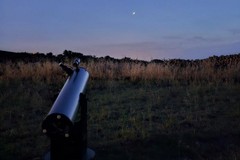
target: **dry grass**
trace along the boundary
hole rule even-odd
[[[49,62],[50,61],[46,61],[44,62],[29,63],[19,62],[15,63],[9,62],[0,64],[0,79],[2,80],[21,79],[30,79],[34,81],[39,80],[43,80],[47,82],[49,82],[55,79],[56,75],[62,74],[62,72],[60,68],[57,63]]]
[[[200,63],[192,65],[193,64],[187,64],[183,67],[178,65],[173,65],[166,63],[146,63],[148,64],[140,63],[118,62],[107,61],[101,60],[103,61],[91,61],[87,63],[82,63],[81,65],[86,68],[91,74],[91,79],[108,80],[127,80],[136,81],[140,80],[147,81],[165,82],[167,81],[171,82],[190,83],[215,83],[224,82],[226,83],[239,82],[240,78],[240,62],[235,62],[234,64],[228,65],[224,67],[216,67],[213,62],[209,61],[204,61]],[[63,73],[60,68],[56,62],[44,61],[46,62],[26,63],[20,62],[14,63],[8,62],[0,65],[0,79],[13,79],[18,78],[22,79],[43,80],[49,82],[56,79],[56,75],[60,75]]]

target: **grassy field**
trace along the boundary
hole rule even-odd
[[[191,67],[173,67],[168,64],[152,64],[148,65],[128,63],[100,62],[82,63],[92,74],[87,87],[88,105],[88,145],[96,151],[97,159],[221,159],[240,159],[240,87],[239,78],[240,64],[230,64],[227,68],[217,69],[210,62]],[[10,159],[19,160],[33,159],[40,160],[49,146],[49,140],[41,131],[41,122],[48,112],[67,77],[56,63],[47,61],[32,63],[0,63],[0,159],[6,160]]]

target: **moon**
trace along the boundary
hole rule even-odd
[[[133,10],[132,15],[135,15],[137,13],[134,11]]]

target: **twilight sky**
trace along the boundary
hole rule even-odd
[[[103,56],[107,55],[118,58],[128,57],[147,60],[156,59],[168,59],[172,58],[193,59],[206,58],[213,55],[225,55],[229,54],[240,53],[240,0],[0,0],[0,50],[14,51],[19,52],[23,51],[30,52],[41,52],[45,53],[52,52],[55,54],[63,53],[64,49],[90,55]]]

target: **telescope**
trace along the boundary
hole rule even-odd
[[[87,100],[85,90],[89,76],[88,72],[85,68],[79,67],[80,59],[76,59],[73,64],[75,69],[70,68],[62,63],[59,64],[62,69],[68,74],[68,78],[65,83],[49,112],[45,118],[42,123],[42,132],[50,138],[50,151],[44,156],[44,160],[89,160],[95,158],[95,152],[87,147]]]

